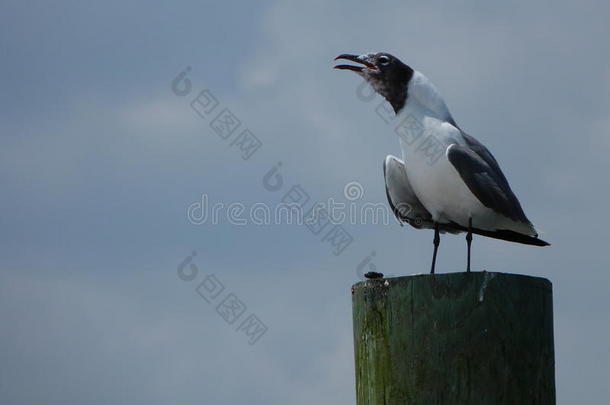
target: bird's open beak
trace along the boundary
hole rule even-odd
[[[334,66],[335,69],[350,70],[357,72],[362,72],[366,68],[370,70],[377,71],[378,69],[376,66],[368,61],[368,55],[361,55],[341,54],[334,59],[337,60],[342,59],[351,61],[362,64],[364,66],[342,65],[338,65]]]

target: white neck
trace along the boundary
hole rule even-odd
[[[412,113],[421,114],[447,122],[454,123],[453,119],[445,103],[438,90],[427,77],[418,71],[414,71],[413,75],[408,85],[407,99],[406,104],[403,110],[408,113]]]

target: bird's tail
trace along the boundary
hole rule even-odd
[[[476,228],[471,228],[472,233],[492,238],[504,240],[519,243],[530,245],[539,246],[549,246],[549,243],[536,237],[522,234],[514,231],[508,230],[501,230],[491,231],[483,230]],[[468,232],[468,228],[462,226],[455,223],[451,224],[464,232]]]

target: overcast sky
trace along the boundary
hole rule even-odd
[[[186,211],[206,195],[208,205],[240,203],[249,209],[258,202],[273,207],[297,184],[314,201],[349,202],[343,192],[348,183],[357,182],[361,196],[355,203],[385,202],[381,165],[386,154],[400,155],[397,139],[376,113],[379,97],[367,102],[356,94],[360,79],[349,72],[332,70],[335,55],[387,50],[426,75],[440,88],[459,126],[486,144],[496,156],[529,217],[551,247],[543,249],[474,237],[473,268],[549,277],[554,287],[557,394],[559,404],[608,402],[609,396],[610,333],[607,214],[610,141],[610,54],[608,50],[610,4],[600,1],[510,4],[482,2],[321,2],[181,2],[107,1],[93,5],[82,2],[4,1],[0,6],[0,183],[3,189],[0,204],[0,402],[4,404],[126,403],[131,404],[355,404],[350,286],[359,280],[358,265],[367,259],[385,274],[403,275],[425,272],[429,267],[433,233],[389,224],[343,224],[352,241],[339,255],[326,236],[299,225],[238,225],[221,216],[218,223],[189,221]],[[465,265],[464,236],[443,236],[436,270],[440,272],[462,271]],[[215,116],[226,107],[242,125],[225,140],[210,125]],[[237,137],[246,128],[263,144],[245,161]],[[267,328],[254,343],[240,326],[250,316]],[[243,311],[239,319],[223,320],[222,299],[237,300]],[[200,117],[189,105],[206,88],[203,98],[214,112]],[[190,91],[172,92],[172,81],[188,67]],[[196,290],[205,280],[211,292],[207,302]]]

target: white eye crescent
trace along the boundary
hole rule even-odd
[[[379,61],[381,65],[388,65],[390,61],[389,57],[383,55],[379,57],[378,60]]]

